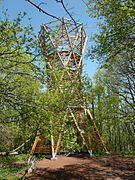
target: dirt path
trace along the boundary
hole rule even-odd
[[[58,159],[53,161],[49,160],[41,160],[36,163],[37,168],[35,172],[33,174],[26,177],[25,180],[135,180],[135,161],[133,161],[133,158],[120,157],[116,156],[108,157],[97,157],[89,158],[88,156],[80,155],[81,156],[72,157],[58,156]]]

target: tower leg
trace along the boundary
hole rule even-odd
[[[88,152],[91,158],[93,156],[92,152],[92,148],[91,150],[88,150]]]
[[[57,158],[56,159],[56,154],[54,148],[54,138],[52,134],[51,135],[51,146],[52,152],[52,156],[51,160],[56,160]]]

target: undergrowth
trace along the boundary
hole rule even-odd
[[[22,155],[18,155],[4,156],[0,156],[0,180],[19,180],[24,172],[27,168],[27,163],[23,162],[27,160],[28,156],[27,154],[20,154]],[[18,162],[20,163],[17,163]]]

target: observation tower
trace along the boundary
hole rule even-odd
[[[44,144],[44,139],[46,137],[39,133],[36,138],[32,148],[32,153],[46,153],[47,149],[52,154],[52,158],[55,158],[60,148],[63,141],[64,141],[63,137],[68,123],[72,126],[80,140],[79,141],[88,151],[91,155],[93,149],[101,149],[107,152],[105,144],[102,138],[96,125],[89,109],[88,109],[84,93],[83,92],[82,67],[83,56],[87,38],[82,24],[78,22],[74,22],[69,19],[63,18],[59,20],[54,20],[50,22],[45,23],[41,26],[41,30],[39,34],[39,41],[42,53],[45,57],[46,68],[48,75],[48,89],[51,91],[57,91],[62,94],[67,93],[69,94],[71,101],[65,105],[66,107],[66,114],[62,121],[54,122],[50,119],[50,126],[54,131],[55,127],[57,130],[50,133],[50,140],[48,144]],[[59,70],[59,76],[55,75]],[[57,84],[59,78],[59,83]]]

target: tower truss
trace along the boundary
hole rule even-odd
[[[83,56],[87,38],[82,24],[78,22],[76,24],[71,20],[64,18],[60,20],[56,20],[46,23],[41,26],[41,30],[39,36],[39,41],[41,49],[43,54],[46,58],[46,68],[48,72],[48,88],[53,91],[57,90],[61,93],[65,93],[67,90],[70,95],[70,99],[71,98],[76,100],[66,105],[66,111],[67,111],[66,115],[63,119],[62,123],[57,123],[57,127],[59,127],[58,133],[55,132],[50,135],[51,149],[52,156],[54,159],[59,149],[63,139],[62,138],[64,131],[66,127],[67,119],[73,123],[73,127],[75,128],[77,133],[80,137],[82,143],[89,152],[93,149],[101,148],[106,152],[106,147],[97,127],[89,110],[87,107],[85,97],[82,88],[82,64]],[[54,72],[58,70],[64,70],[62,74],[61,72],[60,79],[62,83],[58,86],[54,83],[57,81],[57,77]],[[39,143],[38,138],[37,138],[33,146],[32,151],[34,153],[39,152],[39,147],[43,143]],[[56,122],[49,121],[54,130],[56,126],[55,124]],[[65,86],[63,82],[66,82],[66,86]],[[43,151],[43,147],[41,151]]]

